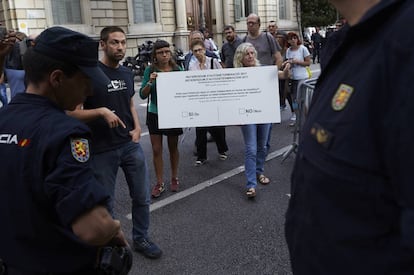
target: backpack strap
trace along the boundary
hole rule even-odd
[[[272,57],[274,53],[273,50],[272,45],[269,38],[267,31],[262,32],[265,34],[268,44],[268,45],[270,49],[270,53],[271,57]],[[243,43],[246,42],[248,34],[247,33],[243,39]]]
[[[267,39],[268,45],[270,49],[270,53],[271,57],[272,57],[274,53],[273,50],[272,45],[269,38],[268,33],[265,29],[264,33]]]

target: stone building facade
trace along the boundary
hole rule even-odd
[[[252,12],[257,13],[261,18],[261,28],[265,29],[268,21],[273,20],[277,22],[280,29],[297,31],[299,27],[298,20],[298,0],[1,0],[0,13],[0,22],[9,29],[17,29],[28,34],[39,33],[47,27],[58,25],[66,27],[86,34],[97,39],[102,28],[109,25],[119,25],[126,31],[128,39],[128,49],[127,55],[135,55],[137,51],[137,46],[147,40],[163,39],[175,44],[184,51],[188,51],[188,36],[189,32],[202,26],[209,29],[218,45],[221,46],[223,39],[222,31],[224,26],[229,24],[234,26],[241,37],[246,33],[246,16]]]

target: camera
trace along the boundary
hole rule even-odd
[[[99,258],[98,257],[97,270],[99,275],[124,275],[128,274],[132,266],[132,261],[133,257],[130,248],[126,247],[110,246],[106,246],[101,248]]]

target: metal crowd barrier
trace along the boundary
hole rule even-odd
[[[310,106],[314,90],[318,78],[312,78],[304,81],[299,84],[297,92],[297,97],[298,109],[297,116],[293,131],[293,141],[287,150],[283,153],[282,158],[282,162],[288,158],[292,152],[296,153],[298,145],[298,140],[302,126],[307,116]]]

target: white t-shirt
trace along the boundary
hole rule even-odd
[[[293,50],[289,47],[286,53],[286,59],[295,59],[300,61],[304,61],[306,57],[310,56],[309,50],[304,46],[299,44],[299,48],[297,50]],[[291,79],[296,80],[301,80],[306,79],[308,78],[308,74],[305,67],[297,64],[292,64],[292,74]]]

